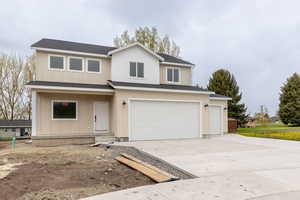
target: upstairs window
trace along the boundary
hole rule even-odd
[[[83,59],[78,57],[69,57],[69,70],[72,71],[76,71],[83,72]]]
[[[49,55],[49,64],[48,68],[54,70],[64,70],[65,66],[65,58],[64,56],[56,55]]]
[[[143,78],[144,78],[144,63],[136,62],[130,62],[130,77]]]
[[[94,72],[98,73],[101,72],[101,64],[100,60],[92,59],[87,59],[87,71],[90,72]]]
[[[180,80],[180,72],[178,68],[167,68],[167,72],[166,77],[168,82],[174,83],[178,83]]]

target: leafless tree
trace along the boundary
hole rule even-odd
[[[35,56],[31,56],[27,58],[24,58],[16,55],[12,55],[2,54],[0,57],[0,118],[9,120],[20,119],[30,119],[31,113],[31,95],[29,90],[25,88],[25,84],[29,81],[34,79],[35,69],[34,62]]]
[[[168,35],[163,36],[162,38],[158,33],[158,32],[157,28],[153,27],[149,27],[145,26],[146,27],[139,27],[139,28],[135,30],[134,34],[131,36],[127,30],[122,33],[121,35],[114,38],[113,42],[116,47],[122,47],[126,46],[135,42],[138,42],[142,44],[155,52],[163,53],[177,57],[179,57],[180,52],[180,48],[174,41],[170,39]]]

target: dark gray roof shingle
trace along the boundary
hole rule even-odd
[[[60,40],[48,39],[42,39],[30,46],[33,47],[38,47],[42,48],[55,49],[80,52],[86,53],[101,54],[105,55],[110,51],[116,49],[115,47],[102,46],[98,45],[89,44],[83,43],[73,42]]]
[[[164,58],[164,62],[177,63],[182,64],[193,65],[195,65],[189,62],[173,56],[171,56],[167,54],[161,53],[156,53],[159,55]]]
[[[129,87],[146,88],[160,89],[177,90],[195,91],[206,92],[210,92],[209,90],[205,89],[195,86],[176,85],[162,84],[147,84],[141,83],[123,82],[113,81],[109,80],[110,83],[114,86]]]
[[[27,85],[43,86],[47,86],[64,87],[70,87],[83,88],[100,89],[112,89],[112,87],[106,84],[105,85],[97,84],[88,84],[76,83],[62,82],[58,82],[40,81],[31,81],[26,84]]]
[[[109,51],[111,51],[117,49],[116,47],[103,46],[99,45],[90,44],[82,43],[68,41],[49,39],[41,39],[41,40],[31,45],[31,47],[42,48],[57,50],[73,51],[76,52],[89,53],[107,55]],[[157,53],[157,54],[165,59],[164,61],[167,62],[180,64],[184,64],[193,65],[193,64],[187,61],[162,53]]]
[[[31,120],[0,120],[0,127],[31,127]]]

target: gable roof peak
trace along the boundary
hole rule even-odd
[[[117,49],[112,50],[108,52],[108,55],[111,55],[125,50],[135,46],[139,46],[140,47],[147,52],[161,61],[164,61],[164,58],[156,53],[150,49],[146,47],[140,43],[139,42],[135,42],[133,43],[128,45]]]

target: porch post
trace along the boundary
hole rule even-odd
[[[30,135],[35,136],[36,136],[37,126],[37,94],[35,90],[32,90],[32,103],[31,101],[32,105],[32,134]]]

